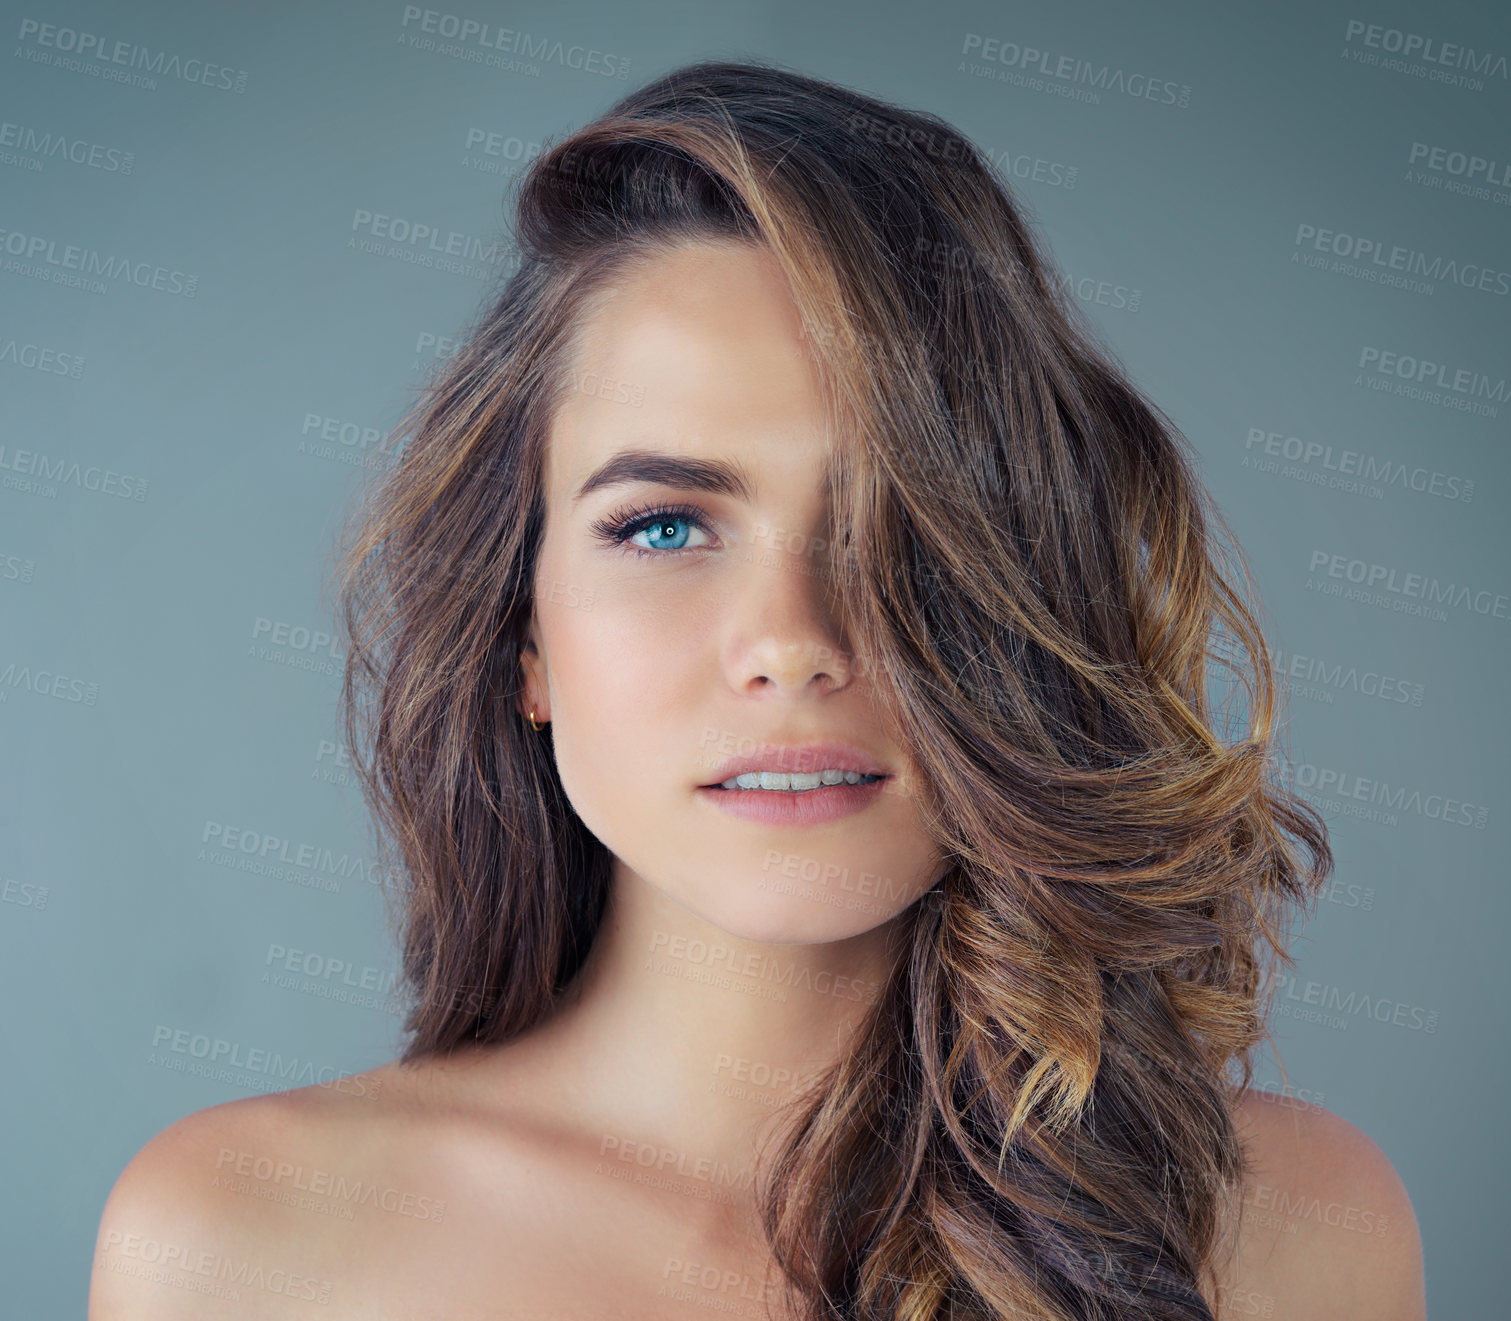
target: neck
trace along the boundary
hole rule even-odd
[[[818,945],[777,945],[736,938],[689,912],[616,861],[606,911],[588,960],[537,1039],[554,1075],[568,1086],[574,1113],[593,1126],[603,1159],[620,1162],[624,1171],[661,1171],[690,1183],[713,1172],[749,1170],[782,1105],[797,1096],[806,1082],[841,1056],[890,972],[889,941],[898,918],[853,937]]]

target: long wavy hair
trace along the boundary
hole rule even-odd
[[[855,660],[921,773],[922,804],[946,866],[937,885],[903,913],[894,968],[844,1056],[804,1095],[759,1197],[766,1238],[803,1315],[815,1318],[1210,1318],[1223,1207],[1247,1169],[1234,1109],[1250,1081],[1291,919],[1313,902],[1334,866],[1324,824],[1278,772],[1276,695],[1249,570],[1174,424],[1135,389],[1067,292],[1005,177],[947,122],[761,61],[687,65],[644,86],[534,159],[513,197],[518,263],[422,387],[351,519],[339,565],[345,735],[384,850],[405,882],[395,917],[410,1004],[404,1062],[518,1035],[547,1015],[592,946],[606,897],[611,856],[571,809],[544,736],[516,711],[543,510],[542,452],[584,316],[630,267],[684,242],[764,244],[781,263],[821,370],[832,437],[834,541],[826,552]]]

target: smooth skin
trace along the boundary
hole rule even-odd
[[[823,484],[826,445],[817,372],[779,266],[763,249],[697,244],[627,279],[585,324],[575,390],[554,421],[545,468],[547,507],[520,710],[550,723],[557,764],[572,805],[614,856],[609,910],[584,970],[547,1021],[512,1042],[405,1069],[393,1061],[340,1082],[227,1102],[186,1116],[149,1140],[118,1178],[102,1214],[90,1300],[90,1321],[153,1317],[652,1318],[762,1314],[769,1263],[756,1220],[749,1170],[780,1121],[776,1108],[843,1049],[886,970],[888,928],[943,872],[912,792],[917,772],[887,735],[866,676],[850,666],[822,563],[828,513]],[[1390,1162],[1364,1133],[1328,1111],[1252,1091],[1238,1110],[1259,1190],[1225,1222],[1237,1252],[1212,1297],[1220,1318],[1424,1320],[1423,1265],[1412,1205]],[[760,743],[827,740],[858,744],[893,775],[885,793],[859,813],[819,826],[778,828],[730,818],[696,794],[724,758]],[[743,494],[637,482],[575,493],[607,459],[632,448],[736,465],[748,488]],[[676,503],[695,506],[698,520],[658,517],[617,545],[601,536],[606,521]]]

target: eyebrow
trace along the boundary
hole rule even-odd
[[[642,482],[728,495],[749,502],[753,496],[754,484],[741,464],[724,460],[691,458],[652,450],[635,449],[618,452],[599,467],[580,485],[573,497],[574,504],[593,491],[615,485]]]

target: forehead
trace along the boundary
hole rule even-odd
[[[689,246],[657,257],[601,294],[580,322],[567,391],[552,422],[546,465],[549,486],[555,496],[568,500],[586,478],[616,452],[630,447],[699,455],[739,455],[747,467],[764,462],[786,466],[821,463],[825,429],[820,378],[780,266],[764,248],[733,244]]]

